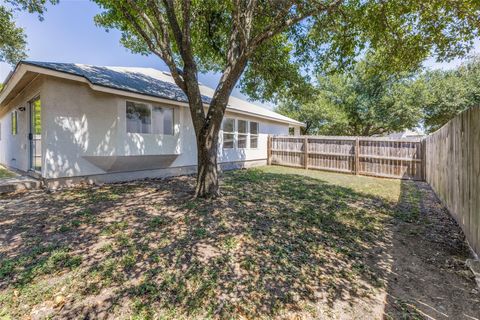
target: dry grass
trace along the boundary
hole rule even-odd
[[[41,191],[0,198],[0,230],[2,245],[0,251],[0,317],[15,319],[30,316],[46,315],[61,318],[188,319],[197,318],[346,318],[421,317],[421,312],[400,297],[392,299],[390,308],[385,305],[390,289],[394,259],[392,247],[399,232],[394,226],[406,224],[410,230],[421,228],[428,222],[426,217],[422,217],[420,201],[423,194],[416,183],[273,167],[227,172],[222,179],[223,198],[216,200],[195,200],[190,197],[194,178],[188,177],[73,189],[51,193]]]
[[[2,166],[0,164],[0,179],[4,179],[13,177],[16,175],[14,174],[13,173]]]

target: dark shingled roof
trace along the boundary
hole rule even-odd
[[[120,70],[116,70],[113,68],[99,66],[81,65],[70,63],[36,62],[38,61],[23,61],[23,63],[83,77],[93,84],[116,89],[177,101],[182,102],[188,102],[186,95],[176,84],[151,77],[143,73]],[[206,96],[202,96],[203,102],[207,104],[212,100]],[[170,76],[167,72],[166,75]]]
[[[18,64],[16,69],[9,76],[5,82],[8,83],[11,77],[21,64],[41,68],[72,75],[82,77],[88,81],[93,85],[106,87],[147,96],[162,98],[168,100],[188,103],[187,97],[184,93],[174,82],[170,73],[150,68],[124,67],[114,67],[96,66],[81,64],[31,61],[23,61]],[[298,125],[305,125],[302,123],[265,108],[259,106],[242,99],[231,96],[229,100],[228,110],[235,112],[242,112],[262,117]],[[214,89],[204,86],[200,84],[200,89],[202,93],[202,100],[205,104],[209,104],[214,93]]]

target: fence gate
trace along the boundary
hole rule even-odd
[[[419,180],[425,180],[425,145],[422,139],[408,139],[396,140],[385,138],[361,137],[306,136],[270,136],[268,147],[268,163],[272,164],[310,169],[314,169],[382,177]]]

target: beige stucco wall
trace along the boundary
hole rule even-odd
[[[43,144],[44,168],[42,175],[46,178],[57,178],[96,175],[108,173],[102,167],[112,165],[107,162],[119,157],[123,159],[134,159],[135,165],[140,161],[147,161],[145,156],[169,156],[164,160],[159,160],[159,167],[184,167],[196,165],[196,146],[194,133],[188,107],[174,105],[174,135],[134,134],[126,132],[125,104],[127,100],[140,101],[135,99],[94,91],[87,84],[50,77],[43,79],[41,88],[43,131]],[[219,149],[219,162],[253,161],[266,159],[267,141],[268,134],[288,134],[288,125],[265,120],[254,117],[242,116],[227,112],[228,117],[257,121],[260,123],[258,149]],[[157,158],[149,158],[149,161],[157,161]],[[98,166],[98,161],[104,166]]]
[[[30,152],[30,144],[28,138],[28,134],[30,130],[29,102],[40,94],[44,87],[44,80],[39,76],[22,91],[0,111],[0,163],[6,166],[24,171],[28,171],[30,164],[29,156]],[[12,135],[11,130],[11,112],[24,107],[24,111],[18,111],[17,125],[18,131],[18,135]],[[41,116],[44,116],[43,111]]]

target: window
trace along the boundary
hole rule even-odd
[[[248,122],[244,120],[238,120],[238,148],[247,148],[248,132],[248,127],[247,129],[248,123]]]
[[[250,122],[250,148],[254,149],[258,148],[258,140],[259,126],[258,122]]]
[[[223,121],[222,125],[223,135],[223,148],[227,149],[230,148],[234,148],[234,144],[235,126],[235,119],[231,118],[225,118]]]
[[[173,118],[173,108],[168,108],[155,106],[152,110],[153,110],[152,114],[153,132],[156,134],[173,135],[173,127],[174,123]]]
[[[128,101],[127,100],[126,104],[127,132],[132,133],[151,133],[151,112],[149,106],[145,104],[141,103],[136,103]]]
[[[11,131],[12,135],[17,135],[18,131],[18,115],[17,111],[13,111],[11,115]]]
[[[246,120],[237,119],[229,118],[225,118],[222,123],[223,137],[223,148],[226,149],[236,148],[243,149],[249,148],[254,149],[258,148],[259,126],[259,122],[250,122]]]
[[[293,127],[289,127],[289,135],[293,136],[294,134],[295,136],[295,132]]]
[[[156,134],[173,135],[174,131],[174,112],[173,108],[156,106],[152,106],[142,103],[127,101],[126,104],[126,112],[127,132],[131,133]]]

